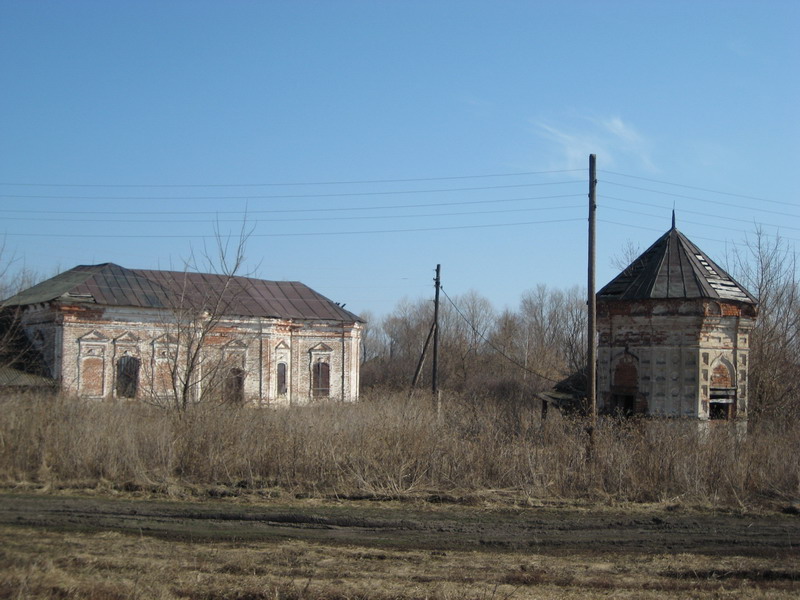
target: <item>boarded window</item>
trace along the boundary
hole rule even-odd
[[[104,389],[104,379],[103,375],[104,367],[104,359],[100,356],[88,356],[81,359],[80,382],[80,388],[81,394],[91,397],[99,397],[103,395]]]
[[[710,399],[709,408],[709,419],[714,420],[729,420],[735,418],[736,414],[736,402],[737,392],[734,382],[734,378],[731,370],[727,364],[721,362],[713,368],[711,379],[711,384],[709,392]]]
[[[287,364],[282,362],[277,364],[277,395],[287,395]]]
[[[130,356],[123,356],[117,361],[116,384],[116,396],[122,398],[135,398],[137,394],[138,383],[139,379],[140,362],[137,358]]]
[[[173,370],[171,362],[167,359],[159,358],[155,364],[155,368],[154,385],[156,394],[163,395],[173,392]]]
[[[711,387],[716,388],[728,388],[733,387],[731,373],[727,366],[723,363],[720,363],[714,367],[711,379]]]
[[[324,362],[318,362],[313,365],[312,384],[312,391],[313,397],[325,397],[329,396],[330,390],[330,368],[328,363]]]
[[[232,368],[228,370],[225,378],[223,388],[223,401],[238,404],[244,402],[244,380],[245,374],[243,370],[238,368]]]

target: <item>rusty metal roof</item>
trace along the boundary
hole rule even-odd
[[[705,298],[728,300],[756,304],[756,299],[741,285],[713,261],[683,234],[675,228],[673,219],[673,226],[621,273],[597,293],[598,300],[682,299]]]
[[[16,306],[48,302],[55,300],[92,303],[100,305],[169,309],[200,309],[231,316],[338,321],[360,321],[359,317],[301,283],[288,281],[268,281],[246,277],[174,271],[128,269],[112,263],[95,265],[81,265],[34,286],[5,301],[4,306]]]

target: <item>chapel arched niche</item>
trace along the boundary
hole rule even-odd
[[[639,388],[639,364],[638,357],[627,351],[616,360],[612,373],[610,397],[606,407],[611,414],[623,416],[632,416],[646,413],[646,404],[643,400]]]
[[[734,418],[736,413],[737,393],[735,368],[729,359],[723,356],[716,359],[712,365],[709,390],[709,420],[729,420]]]

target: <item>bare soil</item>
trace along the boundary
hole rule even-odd
[[[590,552],[701,553],[771,556],[800,554],[800,519],[797,515],[774,513],[744,513],[690,510],[677,507],[627,505],[623,507],[553,505],[519,508],[487,508],[446,504],[355,501],[278,501],[257,505],[244,505],[222,500],[203,502],[163,501],[2,493],[0,497],[0,524],[57,530],[90,532],[111,531],[179,540],[210,541],[257,541],[289,539],[401,549],[522,551],[532,549],[539,553]]]
[[[140,581],[154,597],[253,598],[329,598],[492,597],[502,588],[505,597],[600,597],[614,590],[614,597],[796,597],[800,592],[800,517],[792,512],[738,512],[659,505],[594,506],[548,504],[521,507],[449,504],[436,496],[411,502],[396,501],[281,499],[246,504],[238,500],[182,501],[2,492],[0,498],[0,573],[0,597],[86,597],[86,589],[113,585],[101,577],[115,577],[112,565],[89,572],[87,554],[100,553],[110,562],[115,555],[127,568],[141,550],[142,571],[162,572],[164,577]],[[226,548],[225,570],[203,584],[203,555],[212,549]],[[191,567],[172,565],[176,555],[195,556],[196,579],[179,584]],[[236,582],[242,592],[214,595],[221,576]],[[290,548],[296,564],[281,571],[281,558]],[[42,568],[33,575],[23,568],[31,561]],[[125,550],[119,550],[121,540],[140,540]],[[42,591],[30,582],[55,580]],[[254,560],[249,551],[260,556],[257,566],[248,567]],[[130,597],[119,590],[107,597]],[[308,574],[308,585],[297,583]]]

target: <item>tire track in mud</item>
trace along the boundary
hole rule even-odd
[[[184,502],[20,494],[0,492],[0,524],[19,527],[90,532],[110,531],[178,540],[252,542],[293,539],[317,542],[400,549],[461,550],[550,553],[680,553],[685,552],[756,556],[800,556],[800,516],[784,514],[739,515],[717,512],[622,509],[529,508],[496,510],[459,506],[414,507],[350,502],[310,505],[301,501],[262,506],[218,502]]]

